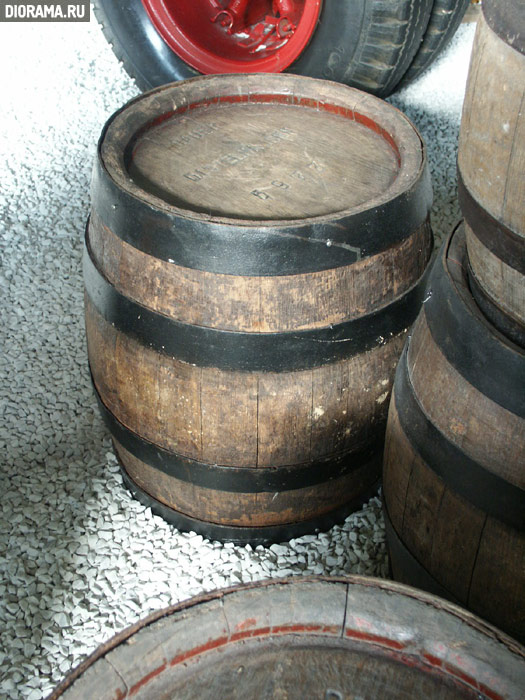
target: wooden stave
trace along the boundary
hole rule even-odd
[[[490,318],[503,333],[517,324],[517,332],[511,332],[510,338],[520,337],[525,325],[525,222],[522,205],[524,193],[522,184],[523,162],[522,147],[525,122],[520,104],[523,100],[522,80],[515,80],[514,76],[525,76],[525,58],[523,54],[524,12],[511,2],[488,2],[480,19],[473,49],[461,124],[458,154],[458,185],[460,205],[468,228],[467,242],[473,275],[476,279],[484,308],[496,307]]]
[[[461,173],[458,167],[458,197],[464,220],[469,258],[470,275],[482,309],[493,325],[505,335],[523,346],[522,336],[525,331],[525,239],[501,223],[486,211],[473,197],[463,181]]]
[[[517,463],[520,488],[498,476],[496,459],[487,472],[487,464],[478,463],[493,434],[489,424],[476,417],[478,408],[475,401],[470,402],[474,423],[487,426],[474,459],[458,431],[463,423],[462,418],[452,415],[448,425],[434,426],[429,415],[433,410],[428,397],[421,399],[421,377],[414,386],[409,375],[407,388],[419,410],[434,430],[440,443],[462,453],[465,472],[450,476],[447,453],[435,448],[421,449],[421,445],[429,439],[414,422],[402,417],[406,404],[401,387],[401,377],[410,370],[406,347],[397,370],[389,412],[383,469],[383,494],[388,543],[395,579],[418,585],[466,606],[518,638],[525,639],[525,609],[520,592],[525,584],[525,492],[519,458]],[[448,383],[453,394],[447,393],[447,405],[454,405],[462,390],[456,370],[450,364],[453,374]],[[419,341],[424,327],[428,336],[428,321],[423,322],[427,309],[425,304],[407,346]],[[450,236],[433,271],[429,290],[437,267],[442,276],[452,236]],[[464,291],[468,292],[465,252],[458,256],[457,245],[451,258],[462,261]],[[470,306],[480,325],[490,333],[490,327],[471,302]],[[500,537],[500,547],[493,547],[489,556],[485,542],[494,541],[495,533]],[[508,347],[525,361],[525,353],[508,341]],[[501,576],[509,559],[513,561],[513,569],[505,576]],[[441,305],[450,305],[450,298],[440,297]],[[502,339],[497,330],[492,330],[499,343]],[[440,517],[441,509],[448,512],[448,518]],[[520,392],[521,383],[517,381],[515,391]],[[480,491],[485,478],[485,493]],[[510,418],[516,414],[499,413]]]
[[[376,487],[380,471],[380,463],[382,440],[386,418],[386,407],[387,401],[383,401],[375,415],[369,416],[372,422],[364,421],[359,429],[364,450],[372,455],[370,463],[364,464],[359,473],[352,471],[345,476],[336,476],[338,469],[337,464],[338,460],[344,465],[352,463],[356,449],[355,443],[345,453],[327,454],[321,456],[327,466],[321,470],[312,457],[305,456],[309,463],[296,465],[308,475],[309,480],[318,483],[308,489],[288,486],[289,490],[280,496],[280,500],[287,499],[296,503],[295,509],[290,516],[290,511],[281,515],[283,523],[266,526],[265,521],[270,522],[277,517],[264,507],[264,492],[271,486],[269,476],[267,487],[255,486],[253,496],[254,506],[253,517],[260,532],[253,527],[237,527],[233,524],[215,524],[205,519],[217,519],[216,510],[214,515],[194,513],[201,516],[192,520],[191,529],[205,532],[207,536],[215,536],[220,539],[224,536],[238,542],[265,542],[274,541],[274,536],[282,540],[286,535],[290,537],[298,532],[302,534],[323,527],[327,527],[342,520],[350,512],[361,505],[364,499],[370,496]],[[270,469],[264,466],[257,469],[250,468],[249,460],[239,460],[237,455],[218,461],[227,464],[241,464],[237,472],[263,472],[259,478],[265,481],[267,473],[273,476],[277,472],[282,480],[285,472],[295,471],[293,464],[289,468],[290,461],[285,456],[291,452],[286,452],[287,446],[275,445],[272,440],[271,453],[266,460],[266,464],[272,463],[272,454],[279,454],[279,450],[284,450],[284,458],[280,460],[283,466]],[[333,500],[340,499],[343,492],[345,504],[335,509],[331,508],[326,513],[326,504],[321,501],[312,520],[311,513],[307,515],[304,501],[298,500],[298,495],[303,492],[310,496],[309,510],[317,501],[321,491],[326,495],[333,492]],[[179,525],[189,525],[187,516],[172,507],[177,504],[170,501],[168,507],[160,508],[163,516]],[[144,490],[150,500],[148,504],[159,512],[159,503],[163,506],[150,492],[157,494],[156,482],[161,482],[162,471],[156,471],[155,481],[151,481]],[[393,372],[404,337],[395,339],[395,350],[389,351],[387,347],[391,368],[389,372]],[[221,498],[226,511],[226,502],[236,495],[225,492],[217,492],[214,501]],[[385,399],[390,387],[378,386],[375,392]],[[143,423],[141,431],[141,419],[137,417],[135,428],[144,433]],[[214,459],[208,459],[208,466],[217,473],[220,469],[213,466]],[[125,468],[130,469],[130,463],[121,455]],[[342,492],[339,487],[343,479],[347,487]],[[354,492],[357,485],[361,493],[360,499]],[[335,475],[326,481],[327,475],[333,470]],[[371,399],[373,405],[379,396],[373,395]],[[285,435],[279,438],[280,443],[286,442]],[[258,448],[259,456],[264,455],[264,451]],[[334,440],[340,439],[336,432]],[[352,490],[352,498],[347,497]],[[208,503],[201,498],[200,503]],[[381,346],[378,351],[385,352]],[[146,462],[144,472],[148,471]],[[200,490],[205,494],[206,488]],[[334,463],[335,471],[331,468]],[[214,449],[212,444],[209,450]]]
[[[195,532],[208,539],[237,544],[256,546],[282,542],[309,534],[323,532],[343,522],[348,515],[359,509],[371,498],[376,495],[380,484],[381,461],[382,453],[378,451],[368,467],[367,472],[356,497],[350,498],[346,497],[343,504],[335,507],[331,504],[329,509],[319,507],[312,518],[312,507],[306,519],[303,512],[292,522],[284,522],[285,518],[279,513],[275,524],[237,525],[230,522],[222,523],[202,519],[207,513],[197,513],[197,518],[166,504],[165,492],[161,499],[151,495],[151,480],[147,485],[147,489],[140,487],[129,474],[127,469],[119,458],[123,481],[129,492],[146,507],[151,508],[152,512],[180,530]],[[299,489],[295,492],[289,492],[296,503],[308,489]],[[333,482],[340,487],[345,485],[342,478]],[[356,487],[355,479],[350,484],[350,489],[355,492]],[[259,494],[248,494],[255,501]],[[256,520],[267,520],[256,513]],[[246,499],[236,505],[246,505]],[[288,513],[293,512],[288,507]],[[115,443],[114,448],[118,455]]]
[[[123,240],[101,222],[93,212],[87,223],[85,242],[93,264],[116,290],[138,304],[178,322],[229,331],[260,333],[270,333],[307,330],[335,325],[380,309],[407,291],[422,275],[427,267],[433,243],[429,219],[411,231],[407,228],[405,238],[400,242],[394,242],[379,253],[348,264],[313,272],[304,271],[289,275],[258,276],[228,275],[178,266],[144,253]],[[307,306],[303,297],[311,297]]]
[[[525,579],[523,564],[525,557],[525,535],[481,511],[448,487],[432,468],[424,462],[413,448],[402,427],[390,416],[387,432],[383,473],[383,492],[385,519],[387,526],[387,544],[394,579],[400,582],[421,588],[466,607],[523,643],[525,639],[525,609],[523,605],[522,592]],[[396,498],[395,491],[399,477],[399,469],[395,470],[390,461],[392,443],[403,444],[406,450],[397,459],[417,465],[418,481],[425,484],[426,495],[413,494],[401,498],[407,509],[410,505],[411,523],[399,522],[393,503]],[[447,498],[448,520],[441,519],[437,516],[439,504]],[[516,561],[513,570],[508,572],[509,548]],[[490,543],[496,539],[500,544],[488,553],[484,538]],[[420,522],[418,536],[414,534],[414,519],[417,512]],[[439,526],[438,533],[432,541],[429,534]],[[479,557],[478,550],[483,545],[484,549],[483,558]],[[436,542],[439,536],[443,543],[441,551]],[[444,570],[453,573],[444,577]]]
[[[360,431],[361,436],[357,441],[357,446],[363,444],[373,451],[377,457],[380,453],[386,415],[380,414],[368,416],[371,421],[370,426],[361,426]],[[254,537],[259,537],[259,541],[267,541],[271,534],[267,527],[277,527],[275,523],[273,526],[265,526],[261,520],[264,521],[264,514],[257,513],[259,518],[258,527],[264,529],[262,535],[255,533],[253,527],[246,528],[244,536],[239,529],[232,534],[236,541],[254,541]],[[392,374],[395,366],[400,348],[404,338],[404,333],[402,336],[396,337],[386,342],[386,350],[388,359],[388,364],[391,368],[388,372]],[[371,464],[370,468],[365,480],[362,484],[362,493],[368,495],[371,490],[371,485],[376,483],[379,473],[379,469]],[[211,524],[202,525],[199,521],[200,519],[193,519],[194,526],[193,529],[198,528],[208,533],[214,532],[220,537],[224,532],[225,523],[218,526]],[[358,499],[354,493],[346,509],[339,507],[336,510],[340,518],[344,517],[349,510],[353,510],[364,499]],[[288,533],[301,530],[302,534],[305,529],[305,525],[301,523],[301,516],[300,511],[298,508],[295,514],[297,523],[288,523]],[[377,394],[372,397],[373,402],[381,401],[382,407],[386,408],[386,402],[380,400],[385,398],[388,386],[384,387],[384,382],[374,390]],[[164,517],[171,515],[171,521],[177,521],[177,514],[180,522],[182,514],[173,507],[174,503],[169,503],[167,512],[165,507],[163,513]],[[325,514],[318,512],[315,516],[314,520],[307,518],[306,523],[312,527],[317,527],[320,519],[323,519],[323,523],[327,523],[329,514]],[[149,504],[155,507],[159,510],[159,503],[153,494],[157,495],[156,489],[152,488],[150,483],[149,491],[153,491],[154,494],[148,493],[148,488],[144,491],[151,500]],[[346,459],[351,460],[355,451],[356,446],[354,443],[349,450],[346,446]],[[92,333],[89,332],[89,322],[88,325],[88,350],[93,341],[99,349],[100,343],[92,339]],[[141,419],[137,417],[135,424],[131,424],[130,427],[140,432]],[[328,464],[334,460],[340,457],[336,454],[334,455],[325,455],[323,459],[328,459]],[[95,385],[97,388],[97,378],[99,381],[99,389],[104,395],[104,388],[100,386],[100,378],[95,370]],[[385,346],[379,344],[374,352],[385,353]],[[334,490],[334,494],[339,494],[336,480],[333,485]],[[278,533],[281,538],[286,529],[281,526]],[[106,395],[114,394],[115,389],[106,390]],[[154,436],[148,435],[149,439],[155,440]],[[235,526],[233,523],[229,526],[231,530]],[[391,351],[388,349],[394,340]],[[162,499],[160,500],[161,505],[166,507],[166,503],[162,504]],[[86,307],[86,313],[89,309],[89,303]],[[315,464],[312,464],[312,472],[315,468]],[[407,326],[408,326],[411,319],[407,319]],[[130,480],[130,475],[128,474],[126,479]],[[94,351],[89,353],[92,358]],[[380,371],[382,377],[385,371]],[[111,367],[108,374],[112,374]],[[110,410],[115,410],[113,405]],[[374,430],[369,430],[372,425]],[[192,458],[196,455],[188,455]],[[335,516],[330,522],[334,522]],[[347,483],[351,482],[347,478]],[[219,527],[223,528],[222,532]],[[320,483],[320,487],[324,486]]]
[[[309,329],[300,329],[266,333],[238,332],[176,321],[135,301],[116,289],[94,264],[88,247],[86,246],[83,265],[86,297],[98,314],[119,331],[162,354],[202,367],[215,367],[225,370],[283,372],[313,368],[364,353],[404,331],[417,312],[422,301],[426,277],[425,271],[405,292],[394,297],[390,302],[368,313],[363,313],[340,323]]]
[[[492,296],[487,293],[482,285],[477,278],[469,262],[468,276],[470,289],[477,304],[485,316],[493,326],[499,330],[502,334],[521,347],[525,347],[525,325],[494,302]]]
[[[518,700],[521,696],[525,650],[515,642],[461,608],[430,595],[393,582],[357,576],[271,581],[205,594],[147,617],[101,646],[57,687],[49,699],[92,697],[93,689],[112,697],[124,695],[129,690],[138,697],[152,696],[173,686],[182,664],[198,675],[204,660],[218,648],[218,658],[224,658],[229,645],[236,644],[239,651],[268,636],[286,656],[286,650],[309,637],[320,645],[343,646],[349,651],[359,649],[380,659],[388,658],[437,679],[444,684],[451,683],[458,697],[477,697],[481,694],[496,699]],[[396,683],[391,684],[392,698],[407,697],[407,688],[403,687],[395,694]],[[235,684],[241,694],[248,690],[243,678]],[[325,670],[310,671],[326,682]],[[356,686],[350,679],[351,687],[340,689],[351,693]],[[300,673],[309,673],[310,665],[306,664]],[[204,641],[202,629],[208,632]],[[339,683],[327,684],[338,688]]]

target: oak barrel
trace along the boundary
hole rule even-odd
[[[421,304],[422,282],[433,244],[428,219],[431,194],[424,144],[407,118],[383,101],[347,87],[301,77],[281,75],[237,75],[198,78],[157,89],[130,102],[109,120],[101,137],[95,169],[85,255],[86,319],[89,361],[103,416],[111,431],[127,484],[141,500],[179,527],[222,540],[261,542],[295,536],[341,519],[373,492],[379,476],[389,393],[405,335]]]
[[[478,303],[492,323],[512,339],[525,347],[525,57],[525,3],[512,0],[484,0],[474,42],[461,123],[458,156],[459,199],[465,221],[472,291]]]
[[[388,543],[394,577],[459,602],[517,638],[525,639],[525,382],[525,351],[500,334],[481,313],[468,287],[465,235],[461,225],[445,244],[431,274],[427,296],[397,369],[387,428],[383,476],[383,491]]]
[[[272,581],[208,594],[156,613],[114,637],[77,668],[48,699],[137,698],[213,699],[270,698],[341,700],[351,698],[398,700],[429,698],[433,700],[471,699],[522,700],[525,675],[525,649],[465,610],[423,592],[389,581],[355,576],[342,579],[304,579]]]

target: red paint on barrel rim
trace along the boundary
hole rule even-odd
[[[133,695],[168,667],[183,663],[204,653],[241,640],[276,635],[285,635],[317,632],[322,635],[341,637],[341,629],[338,625],[291,624],[272,627],[268,626],[245,630],[245,626],[257,624],[256,619],[250,618],[236,625],[237,632],[209,640],[205,643],[177,655],[168,662],[163,664],[149,673],[129,689],[129,696]],[[483,694],[491,700],[504,700],[500,695],[459,668],[434,655],[423,651],[413,656],[403,642],[386,637],[351,628],[345,628],[344,633],[345,638],[358,640],[363,642],[388,648],[395,658],[405,665],[418,668],[422,670],[429,666],[439,670],[440,674],[454,677],[465,685]]]
[[[385,140],[394,152],[398,167],[401,166],[402,157],[398,146],[393,136],[379,124],[371,118],[361,113],[344,106],[310,98],[303,98],[295,95],[283,94],[249,93],[251,94],[224,95],[211,97],[178,107],[172,111],[164,112],[146,123],[136,131],[131,142],[128,147],[128,155],[135,144],[144,133],[173,117],[182,115],[186,112],[219,104],[239,104],[243,103],[256,104],[275,104],[290,105],[313,109],[317,111],[324,111],[356,122],[371,130]]]
[[[128,694],[129,696],[134,694],[137,692],[151,680],[157,676],[161,673],[166,669],[167,665],[166,662],[160,666],[152,671],[142,678],[134,685],[129,689]]]

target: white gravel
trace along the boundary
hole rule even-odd
[[[0,48],[3,82],[0,139],[0,204],[2,227],[1,326],[3,352],[0,356],[2,422],[0,426],[0,448],[4,460],[0,485],[0,697],[38,699],[45,695],[82,659],[113,634],[153,610],[216,587],[286,575],[358,573],[386,576],[384,529],[378,498],[329,532],[266,548],[238,547],[204,540],[195,534],[179,533],[131,498],[123,487],[108,435],[97,412],[89,380],[84,343],[81,256],[83,228],[89,206],[89,182],[96,141],[107,116],[138,91],[116,61],[95,23],[88,24],[0,24]],[[440,238],[448,232],[460,213],[455,200],[455,163],[459,120],[474,26],[464,24],[449,51],[420,81],[391,100],[410,115],[427,141],[435,189],[434,228]]]

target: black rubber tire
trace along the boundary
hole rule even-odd
[[[449,43],[456,31],[470,3],[470,0],[434,0],[431,16],[422,42],[408,70],[397,87],[404,87],[421,75]]]
[[[434,0],[324,0],[319,23],[308,45],[296,62],[289,67],[289,72],[342,82],[381,96],[390,94],[409,68],[425,34]],[[141,89],[146,90],[162,84],[195,76],[200,74],[184,62],[162,41],[144,9],[141,0],[94,0],[94,10],[107,40],[127,71]]]

